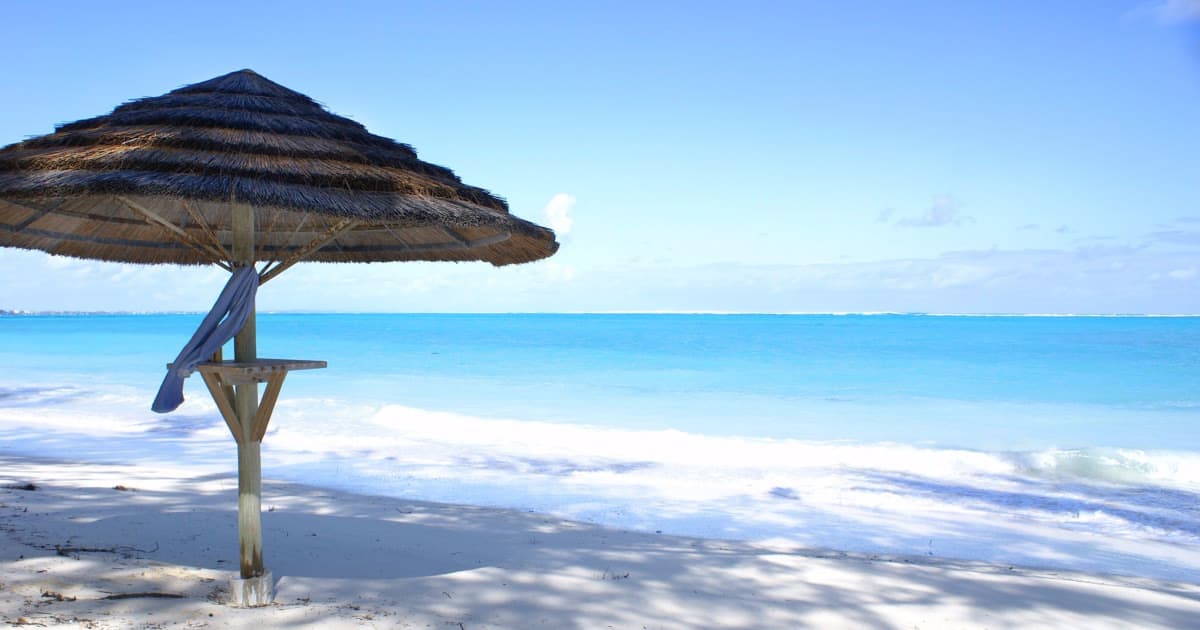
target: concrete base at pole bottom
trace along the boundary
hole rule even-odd
[[[229,605],[236,607],[256,607],[267,606],[273,603],[275,594],[275,588],[273,576],[269,571],[262,575],[251,578],[242,578],[238,576],[230,578],[230,596]]]

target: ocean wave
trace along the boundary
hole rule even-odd
[[[484,468],[519,470],[529,474],[569,473],[578,476],[599,470],[647,472],[651,470],[696,471],[732,479],[796,475],[809,477],[835,471],[877,471],[935,479],[986,478],[1175,488],[1190,491],[1200,488],[1200,452],[1111,448],[1051,449],[1024,451],[990,451],[883,442],[825,441],[708,435],[672,429],[648,430],[480,417],[391,405],[378,407],[356,404],[342,409],[335,399],[281,401],[290,419],[271,435],[275,447],[296,452],[333,454],[350,450],[380,459],[418,450],[421,459],[461,462],[488,462]]]
[[[1200,453],[1177,451],[1150,451],[1138,449],[1103,448],[1067,449],[1053,449],[1012,455],[1020,472],[1036,476],[1083,481],[1096,481],[1113,484],[1134,485],[1152,485],[1190,489],[1200,487]]]

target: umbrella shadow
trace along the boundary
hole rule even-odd
[[[220,417],[212,414],[196,414],[170,413],[156,418],[156,422],[146,430],[148,437],[159,438],[187,438],[201,431],[217,425],[224,425]]]
[[[943,500],[949,497],[959,502],[995,510],[1032,510],[1070,516],[1092,513],[1102,513],[1126,522],[1130,526],[1155,528],[1164,531],[1200,536],[1200,493],[1145,485],[1122,488],[1075,483],[1063,484],[1048,482],[1035,486],[1028,491],[1006,490],[986,486],[952,482],[901,473],[861,472],[859,477],[885,488],[899,488],[913,495]],[[1020,480],[1027,486],[1030,480]]]
[[[490,455],[482,457],[463,457],[456,460],[453,465],[458,466],[496,471],[557,477],[568,477],[575,474],[584,473],[607,472],[618,474],[630,473],[660,467],[659,463],[646,461],[626,461],[603,459],[577,460],[566,458],[512,457],[499,457]]]
[[[978,614],[1022,619],[1033,625],[1057,626],[1083,615],[1123,621],[1131,627],[1186,627],[1200,610],[1197,590],[1159,585],[1152,606],[1130,589],[1097,590],[1077,581],[1038,578],[1004,580],[1005,567],[803,549],[778,550],[744,543],[622,532],[530,513],[468,506],[425,503],[271,482],[264,484],[264,535],[267,565],[279,579],[281,606],[326,606],[305,612],[305,623],[317,626],[346,616],[346,605],[382,607],[442,620],[485,620],[495,627],[527,627],[531,622],[554,628],[637,627],[650,622],[662,627],[810,627],[834,616],[850,626],[884,628],[908,627],[901,619],[911,611],[968,606]],[[210,489],[192,492],[43,487],[35,492],[0,491],[0,528],[22,541],[31,555],[66,556],[92,578],[140,566],[236,572],[236,514],[231,508],[236,491]],[[204,603],[204,594],[192,593],[177,601],[129,602],[125,606],[177,615]],[[0,560],[15,587],[23,579]],[[115,563],[88,562],[101,556],[115,557]]]
[[[32,387],[0,387],[0,407],[37,407],[51,405],[66,404],[83,398],[90,393],[86,390],[69,386],[56,387],[34,386]]]

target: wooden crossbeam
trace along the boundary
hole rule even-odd
[[[439,225],[440,230],[460,245],[469,246],[470,241],[448,226]]]
[[[43,208],[36,208],[8,201],[6,204],[26,210],[33,214],[29,217],[15,225],[7,226],[11,231],[16,232],[22,231],[33,223],[50,213],[59,210],[65,203],[65,198],[50,206]]]

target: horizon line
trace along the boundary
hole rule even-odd
[[[297,309],[293,310],[271,310],[257,311],[261,315],[710,315],[733,316],[864,316],[960,317],[1097,318],[1200,318],[1200,313],[1033,313],[1011,312],[944,312],[902,311],[737,311],[715,310],[624,310],[574,311],[333,311]],[[204,315],[208,311],[190,310],[48,310],[0,309],[0,316],[65,316],[142,315]]]

